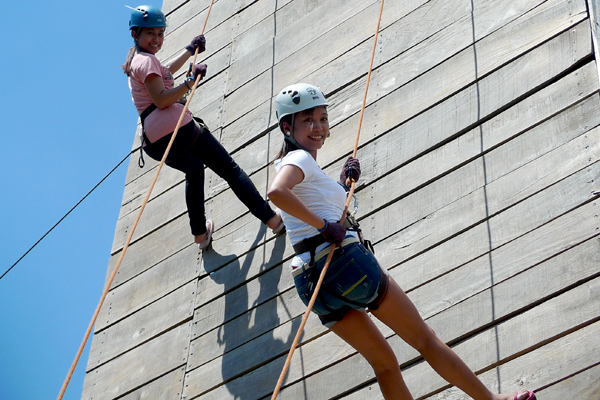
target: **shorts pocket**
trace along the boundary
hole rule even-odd
[[[356,262],[354,258],[348,258],[346,262],[338,263],[345,259],[342,257],[334,267],[324,283],[330,293],[332,292],[340,296],[349,301],[363,304],[369,300],[373,295],[379,281],[379,276],[374,277],[372,272],[368,268],[364,269]]]

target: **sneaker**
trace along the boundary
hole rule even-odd
[[[210,219],[206,221],[206,234],[204,240],[200,243],[198,245],[199,250],[202,250],[206,248],[210,245],[212,237],[213,230],[214,228],[212,220],[210,220]]]

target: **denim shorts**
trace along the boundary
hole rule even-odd
[[[382,269],[372,253],[354,238],[347,238],[344,243],[351,242],[335,250],[333,257],[312,310],[318,315],[323,325],[329,328],[342,319],[347,312],[351,309],[365,310],[366,308],[375,309],[386,293],[389,281],[388,271]],[[315,258],[315,263],[312,267],[307,263],[293,271],[294,282],[299,295],[306,306],[309,302],[317,280],[325,264],[330,247],[326,247]]]

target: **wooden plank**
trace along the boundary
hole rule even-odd
[[[236,0],[221,0],[214,3],[213,8],[209,17],[205,34],[207,45],[206,51],[199,56],[197,61],[201,61],[222,48],[231,42],[232,28],[234,25],[234,18],[232,18],[236,11]],[[200,33],[206,19],[207,8],[201,12],[192,17],[190,14],[181,16],[185,19],[189,19],[184,24],[167,30],[167,34],[162,48],[158,55],[161,60],[169,60],[181,51],[189,43],[192,38]],[[186,10],[181,10],[185,14]]]
[[[233,39],[231,53],[232,67],[243,57],[248,54],[255,51],[263,44],[272,40],[275,22],[274,18],[275,4],[274,0],[262,1],[255,4],[261,5],[261,19],[253,25],[246,29]],[[245,18],[237,18],[238,23],[245,22]]]
[[[89,372],[101,365],[155,337],[187,320],[192,319],[195,293],[197,289],[197,281],[192,281],[187,284],[128,317],[100,332],[94,336],[88,359],[86,372]]]
[[[574,244],[563,252],[559,252],[545,260],[537,254],[524,254],[509,261],[503,260],[493,260],[499,265],[521,262],[523,271],[511,278],[498,283],[460,303],[459,307],[455,306],[434,315],[429,321],[431,327],[448,341],[471,334],[481,327],[495,322],[529,307],[539,302],[550,299],[567,289],[598,276],[598,270],[593,268],[600,260],[598,249],[598,236],[596,235],[579,244]],[[508,247],[525,253],[531,247],[533,237],[539,239],[539,235],[531,235],[527,239]],[[569,319],[571,314],[566,306],[563,310],[554,310],[561,319]],[[496,251],[491,254],[507,259],[506,251]],[[585,283],[582,290],[587,291],[589,287]],[[575,269],[571,267],[575,262],[579,263]],[[462,324],[455,324],[459,319]]]
[[[158,196],[147,204],[144,214],[140,221],[133,238],[132,243],[161,227],[162,226],[187,212],[185,201],[185,190],[184,185],[177,185],[172,189]],[[129,213],[117,221],[111,254],[115,254],[117,251],[121,250],[129,234],[129,230],[136,218],[137,213]]]
[[[197,247],[190,246],[182,251],[175,254],[112,290],[108,294],[104,304],[99,313],[95,328],[95,334],[111,325],[158,300],[169,293],[196,279],[198,275],[197,256]]]
[[[542,388],[535,393],[540,399],[549,400],[560,400],[571,397],[573,398],[590,399],[600,398],[600,364],[596,366],[577,373],[573,376],[567,378],[554,384],[547,388]]]
[[[167,40],[172,32],[179,29],[185,29],[192,37],[199,34],[206,18],[207,11],[211,1],[204,0],[199,1],[188,1],[179,8],[167,16]],[[220,0],[214,2],[207,24],[206,29],[207,33],[226,20],[232,17],[237,11],[237,0]],[[203,23],[194,25],[195,30],[185,25],[194,18],[196,23],[201,21]]]
[[[427,281],[428,277],[437,276],[478,257],[508,242],[541,225],[550,221],[591,198],[592,187],[584,179],[594,179],[600,167],[596,163],[589,168],[593,171],[584,170],[533,196],[496,216],[475,226],[464,233],[459,233],[468,226],[459,227],[448,237],[453,239],[444,242],[441,237],[412,241],[408,232],[402,232],[394,238],[379,247],[378,258],[381,264],[387,267],[391,264],[402,263],[401,270],[410,271],[411,266],[424,262],[437,269],[435,273],[422,278],[412,275],[424,268],[419,267],[411,273],[405,272],[400,281],[416,286]],[[439,255],[442,250],[447,250],[447,262],[440,265],[430,260],[440,260]],[[481,204],[477,201],[468,203],[480,209],[484,206],[485,198],[480,198]],[[584,235],[586,233],[575,228],[569,234]],[[420,236],[419,226],[410,227],[416,236]],[[449,224],[460,225],[464,223],[450,218]],[[434,249],[419,255],[420,249],[434,247]],[[430,218],[435,219],[442,214],[451,215],[444,213],[435,213]],[[571,194],[573,190],[580,194],[576,200]],[[459,208],[450,207],[447,211],[453,209],[458,212]],[[551,196],[558,196],[562,203],[557,199]],[[435,243],[443,243],[435,248]],[[409,274],[413,279],[406,279]],[[481,216],[485,218],[485,210]],[[407,262],[401,262],[411,257]],[[514,220],[519,217],[523,220]]]
[[[277,84],[273,85],[272,74],[267,69],[271,67],[273,62],[278,65],[276,70],[287,66],[279,66],[279,62],[322,35],[327,36],[326,32],[333,30],[347,19],[351,17],[373,2],[372,0],[363,0],[359,3],[338,0],[327,2],[305,14],[296,14],[290,24],[278,23],[278,28],[274,43],[270,42],[263,43],[260,50],[250,53],[231,66],[236,72],[231,74],[231,78],[237,80],[228,84],[228,94],[224,110],[223,126],[227,125],[274,96],[274,91],[284,86]],[[348,35],[347,31],[348,27],[336,29],[352,41],[361,40],[352,35]],[[354,19],[353,29],[366,23],[364,19],[358,17]],[[247,98],[254,98],[252,104],[248,103]],[[251,84],[243,85],[251,79]],[[371,23],[371,33],[374,28]],[[335,10],[330,13],[326,10]],[[332,26],[324,29],[323,26]],[[287,81],[284,85],[291,83]],[[333,47],[326,47],[331,50]],[[247,96],[252,93],[252,97]]]
[[[175,10],[190,1],[188,0],[163,0],[161,9],[166,16],[167,16]],[[204,1],[208,1],[209,2],[206,4],[206,8],[210,2],[207,0],[202,0]]]
[[[167,373],[179,368],[186,363],[189,343],[189,336],[190,322],[171,330],[151,341],[117,358],[110,363],[99,367],[93,373],[87,374],[84,384],[82,400],[98,400],[115,398],[127,393]]]
[[[144,169],[148,168],[151,170],[126,184],[125,186],[122,205],[120,210],[119,219],[121,219],[132,213],[136,216],[140,206],[146,197],[148,190],[156,172],[156,165],[149,165],[147,161]],[[151,201],[183,182],[185,178],[183,173],[167,166],[162,169],[150,198]],[[137,167],[137,160],[140,154],[136,153],[133,157],[132,163]],[[143,159],[154,161],[145,154]]]
[[[192,245],[193,239],[190,234],[189,221],[186,214],[151,233],[142,240],[137,242],[128,248],[127,254],[123,259],[116,276],[111,287],[112,290],[125,282],[173,255]],[[109,265],[107,271],[107,279],[112,272],[120,255],[119,251],[109,259]],[[195,249],[189,249],[191,255]]]
[[[179,399],[181,395],[184,375],[184,368],[183,367],[173,371],[126,395],[119,399],[128,400],[151,400],[174,399]]]

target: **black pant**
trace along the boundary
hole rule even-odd
[[[275,215],[273,211],[259,193],[247,174],[242,170],[223,147],[205,126],[199,126],[194,120],[179,129],[178,133],[166,159],[166,164],[185,173],[186,181],[186,200],[192,235],[203,235],[206,231],[206,221],[204,203],[204,169],[205,165],[226,181],[236,195],[248,208],[252,214],[265,223]],[[146,146],[144,150],[148,156],[160,162],[172,137],[172,133]]]

